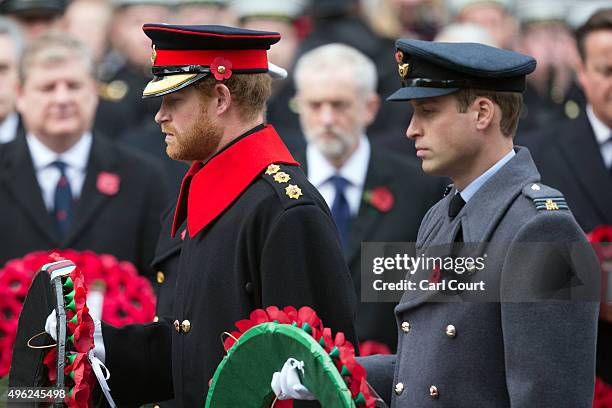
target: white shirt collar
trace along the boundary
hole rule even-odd
[[[0,143],[7,143],[12,141],[16,136],[19,123],[19,117],[17,113],[10,113],[0,125]]]
[[[598,119],[593,110],[592,105],[588,104],[586,110],[588,118],[594,132],[597,141],[599,145],[606,143],[610,138],[612,134],[612,130],[605,125],[602,121]]]
[[[78,142],[69,149],[61,154],[58,154],[47,147],[36,137],[32,134],[28,133],[26,139],[34,167],[37,171],[47,167],[54,161],[61,160],[69,166],[80,171],[85,171],[88,161],[93,139],[91,132],[86,132],[79,140]]]
[[[459,192],[464,201],[467,203],[472,196],[498,171],[510,160],[514,157],[516,153],[513,148],[507,154],[481,175],[473,181],[461,191]]]
[[[359,145],[355,151],[338,171],[313,144],[308,144],[306,150],[306,157],[308,165],[308,179],[315,187],[319,188],[328,181],[333,176],[339,173],[344,178],[349,181],[351,185],[361,189],[365,184],[371,149],[370,143],[365,135],[362,135],[359,140]]]

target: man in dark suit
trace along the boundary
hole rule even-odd
[[[0,144],[7,143],[13,140],[19,135],[23,135],[23,127],[19,116],[15,109],[18,86],[18,62],[23,46],[23,38],[17,25],[9,20],[0,16]]]
[[[159,229],[159,217],[167,201],[165,186],[159,182],[163,177],[160,165],[142,155],[91,133],[91,128],[97,103],[97,95],[88,52],[77,40],[61,35],[49,35],[34,42],[26,49],[21,62],[21,87],[16,106],[23,118],[27,135],[0,147],[0,226],[3,236],[0,252],[0,265],[13,258],[20,257],[31,251],[58,248],[70,248],[111,254],[122,260],[133,262],[142,274],[149,273]]]
[[[539,134],[524,135],[522,140],[532,150],[535,161],[542,176],[543,181],[563,191],[574,216],[584,231],[589,232],[600,225],[612,225],[612,22],[612,9],[608,8],[595,13],[577,32],[576,38],[580,56],[577,72],[579,82],[586,96],[587,102],[586,107],[581,108],[581,115],[575,119],[562,122]],[[603,309],[599,324],[598,343],[597,372],[608,384],[612,384],[612,328],[610,298],[610,290],[608,290],[608,304],[603,303]]]
[[[349,265],[357,293],[361,293],[361,242],[414,242],[422,218],[426,212],[442,195],[444,188],[442,180],[425,175],[414,160],[371,144],[365,134],[365,128],[375,119],[379,105],[379,97],[376,92],[377,73],[374,63],[365,55],[353,47],[337,43],[315,48],[302,56],[296,63],[295,82],[297,91],[296,98],[302,129],[308,144],[298,159],[305,167],[309,179],[319,190],[331,209],[343,242],[345,256]],[[360,342],[373,341],[384,344],[389,350],[394,352],[397,340],[395,319],[392,314],[395,302],[359,302],[356,318],[356,328]],[[373,343],[364,343],[364,351],[368,351]]]

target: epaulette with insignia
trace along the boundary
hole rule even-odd
[[[559,191],[550,187],[537,183],[531,183],[524,187],[522,193],[531,199],[538,211],[546,211],[569,210],[566,200],[562,193]]]
[[[453,187],[454,187],[454,184],[448,184],[443,193],[443,197],[445,197],[451,192]]]
[[[277,164],[270,164],[264,172],[263,177],[275,187],[280,196],[285,198],[285,201],[298,202],[303,201],[304,195],[301,188],[288,172],[288,170]]]

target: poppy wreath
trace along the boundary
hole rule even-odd
[[[588,234],[587,237],[594,249],[599,259],[602,269],[602,276],[608,279],[612,279],[612,271],[609,269],[612,264],[612,225],[600,225]],[[612,407],[612,386],[606,383],[601,379],[597,377],[596,382],[593,406],[595,408],[603,408]],[[604,280],[604,287],[607,287]]]
[[[63,307],[66,314],[66,336],[64,345],[65,359],[63,367],[64,378],[62,382],[69,390],[63,401],[71,408],[87,408],[95,380],[92,367],[87,356],[90,350],[94,349],[94,323],[86,304],[87,288],[82,272],[79,268],[74,268],[70,274],[61,277],[61,282],[63,301],[58,307]],[[58,377],[57,369],[58,347],[54,347],[46,353],[43,362],[47,369],[48,386],[53,386],[57,383]]]
[[[298,309],[290,306],[280,309],[274,305],[263,309],[254,310],[247,319],[241,320],[235,323],[237,331],[232,331],[224,341],[224,347],[228,355],[224,360],[231,356],[234,347],[241,342],[240,338],[247,332],[251,333],[259,329],[274,334],[275,330],[279,332],[286,329],[300,329],[299,331],[308,335],[315,341],[309,346],[318,349],[313,351],[329,357],[350,393],[350,406],[370,408],[375,406],[376,399],[372,396],[369,386],[366,381],[366,370],[356,361],[354,346],[347,340],[342,332],[333,334],[330,328],[324,327],[321,320],[312,308],[305,306]],[[274,401],[274,408],[288,408],[293,406],[293,400]],[[262,387],[269,389],[272,373],[266,373]],[[214,384],[224,363],[222,362],[213,378],[212,390],[220,384]],[[275,369],[280,370],[282,363]],[[211,400],[211,392],[209,391],[209,400]],[[282,341],[277,336],[276,341]]]
[[[43,265],[61,259],[71,259],[82,272],[85,284],[92,288],[104,288],[104,301],[102,309],[102,320],[112,325],[120,327],[128,324],[151,322],[154,316],[156,299],[151,285],[147,279],[139,275],[134,265],[126,261],[119,261],[113,255],[99,254],[89,251],[78,252],[73,250],[56,250],[33,252],[21,258],[8,261],[0,271],[0,377],[6,376],[9,372],[19,316],[26,296],[33,278]],[[82,293],[75,294],[76,300],[81,301]]]

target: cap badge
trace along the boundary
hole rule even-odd
[[[294,199],[299,199],[299,197],[303,195],[303,194],[300,188],[296,185],[291,184],[285,188],[286,194],[289,198]]]
[[[152,65],[154,65],[156,60],[157,55],[156,51],[156,47],[155,44],[153,44],[152,49],[151,58],[150,56]]]
[[[395,54],[395,58],[398,64],[402,63],[403,62],[403,58],[404,56],[403,52],[398,50]]]
[[[399,63],[398,66],[398,72],[401,78],[404,79],[408,76],[409,68],[409,64],[407,63]]]
[[[231,61],[222,57],[216,57],[210,65],[210,70],[216,79],[220,81],[225,79],[229,79],[232,75],[232,65]]]

